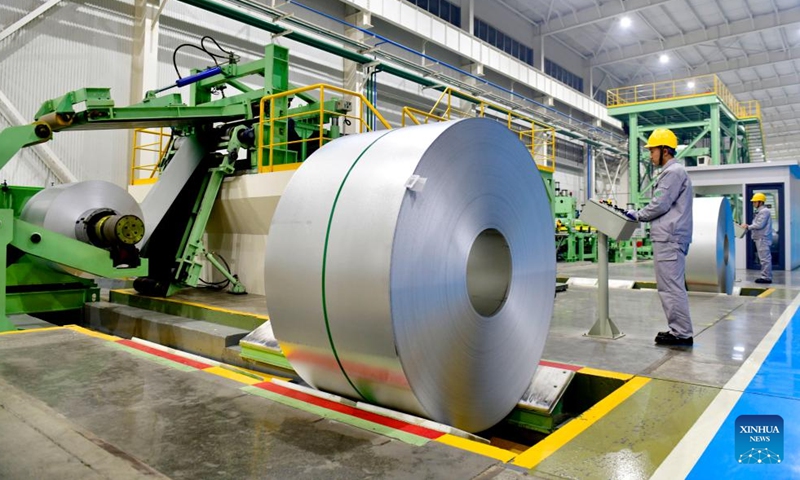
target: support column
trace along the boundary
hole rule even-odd
[[[710,150],[712,165],[720,165],[721,161],[721,135],[720,112],[720,104],[711,104],[710,119],[710,137],[711,141]]]
[[[594,176],[595,174],[594,161],[592,153],[592,147],[589,143],[585,144],[586,152],[586,162],[587,166],[586,171],[586,200],[594,198]]]
[[[474,36],[474,0],[463,0],[461,7],[461,28],[470,34]]]
[[[639,163],[639,138],[638,119],[637,114],[629,114],[629,122],[628,120],[629,129],[629,203],[634,204],[635,208],[640,208]]]
[[[535,59],[534,63],[538,66],[539,70],[543,73],[545,72],[545,36],[541,34],[538,38],[538,51],[534,51]]]
[[[159,21],[156,15],[158,11],[157,4],[153,4],[153,0],[135,0],[134,11],[134,27],[132,65],[130,104],[138,103],[142,101],[146,92],[158,88],[158,56],[159,34]]]
[[[608,236],[598,230],[597,237],[598,288],[598,297],[597,318],[595,323],[590,330],[584,336],[612,339],[616,339],[620,338],[624,335],[609,317],[609,295],[608,254]]]
[[[347,90],[358,92],[363,94],[365,86],[365,77],[362,65],[358,63],[349,60],[343,59],[343,88]],[[371,28],[369,12],[356,12],[346,17],[346,21],[361,28]],[[362,108],[367,108],[362,105],[360,98],[351,96],[347,96],[343,99],[351,102],[352,108],[351,114],[356,116],[363,115],[366,119],[366,112],[362,112]],[[345,35],[349,38],[359,42],[364,42],[366,34],[359,30],[349,27],[345,29]],[[345,124],[341,126],[343,134],[348,134],[359,133],[359,128],[358,122],[353,121],[349,126]]]
[[[158,89],[158,66],[159,24],[160,9],[158,0],[134,0],[134,18],[133,47],[131,67],[131,83],[129,103],[134,104],[140,103],[144,98],[146,91]],[[142,165],[152,165],[159,161],[158,152],[146,151],[139,151],[137,164]],[[132,153],[136,138],[134,131],[130,129],[128,151]],[[134,170],[130,169],[128,176],[134,175],[149,176],[150,172],[142,170]],[[148,135],[149,138],[141,138],[139,142],[148,143],[153,142],[152,135]],[[134,178],[128,178],[130,184]],[[127,162],[134,161],[128,157]],[[163,3],[169,0],[159,0]]]

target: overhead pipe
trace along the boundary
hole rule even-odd
[[[426,87],[442,90],[448,87],[440,83],[390,64],[300,32],[288,29],[269,21],[258,18],[247,12],[219,0],[177,0],[180,2],[238,21],[242,23],[304,44],[360,64],[373,64],[378,63],[383,71]],[[288,2],[294,5],[314,12],[343,24],[351,28],[355,28],[371,36],[423,57],[457,72],[476,79],[483,83],[522,99],[536,106],[589,127],[589,131],[605,133],[617,138],[622,138],[614,133],[579,120],[559,111],[485,80],[470,73],[454,67],[381,36],[360,28],[340,19],[295,2]],[[558,133],[593,144],[598,147],[604,148],[609,146],[567,130],[558,129]],[[469,101],[475,101],[472,97],[453,91],[454,96]],[[252,7],[264,7],[258,5]]]

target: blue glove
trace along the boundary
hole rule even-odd
[[[632,210],[628,210],[625,214],[629,219],[634,221],[638,221],[637,212],[638,211]]]

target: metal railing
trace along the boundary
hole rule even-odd
[[[168,147],[171,134],[165,132],[165,128],[154,129],[140,128],[134,129],[133,145],[131,157],[130,184],[132,185],[149,184],[157,181],[158,166]],[[156,140],[143,143],[145,136],[155,136]]]
[[[401,122],[402,126],[406,126],[408,120],[412,123],[418,125],[434,121],[438,122],[461,118],[473,117],[490,118],[505,124],[509,129],[517,135],[529,151],[534,161],[540,169],[551,172],[555,170],[555,147],[556,143],[555,128],[503,107],[455,90],[447,87],[441,94],[430,110],[426,112],[412,107],[403,107]],[[453,99],[454,94],[468,102],[469,108],[465,110],[454,108]]]
[[[738,119],[754,118],[761,119],[761,111],[759,102],[753,100],[746,102],[739,102],[717,75],[706,75],[696,77],[615,88],[607,91],[607,104],[608,108],[698,97],[710,95],[716,95]]]
[[[261,97],[259,113],[258,154],[259,173],[296,169],[301,165],[301,161],[276,165],[274,161],[276,148],[315,143],[317,147],[321,147],[334,138],[326,135],[326,125],[331,126],[332,119],[352,120],[357,122],[358,133],[372,131],[365,117],[367,111],[385,128],[392,128],[377,109],[362,94],[331,85],[321,84],[315,84]],[[311,123],[309,117],[316,119],[316,136],[294,140],[275,141],[276,122],[287,121],[292,118],[302,119],[305,124]],[[298,109],[297,113],[291,113],[280,116],[275,116],[275,100],[284,97],[291,97],[313,90],[319,90],[319,108],[310,110]],[[357,115],[353,115],[325,109],[326,92],[334,92],[344,96],[351,96],[360,99]],[[266,151],[269,159],[265,162],[264,157]],[[268,139],[263,136],[268,130]],[[330,100],[339,98],[327,98]]]

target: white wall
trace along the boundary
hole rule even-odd
[[[521,42],[534,49],[534,55],[537,59],[541,53],[538,46],[535,41],[537,37],[536,27],[529,22],[525,20],[501,3],[482,0],[474,0],[475,17],[480,19],[498,29],[502,29],[503,33]]]
[[[19,31],[0,42],[0,89],[26,120],[32,121],[42,102],[83,87],[111,87],[112,97],[118,105],[126,105],[129,94],[133,27],[133,0],[101,0],[92,4],[65,0]],[[122,185],[126,182],[128,168],[127,133],[120,131],[103,132],[59,132],[49,145],[65,165],[80,179],[102,179]],[[45,186],[56,180],[29,150],[15,157],[0,173],[0,179],[16,185]],[[5,28],[40,5],[42,1],[30,0],[6,0],[0,3],[0,29]],[[8,120],[0,118],[0,129],[8,124]]]
[[[784,185],[784,207],[786,211],[784,218],[786,224],[782,233],[785,237],[785,269],[790,270],[800,266],[797,252],[800,247],[795,218],[800,216],[796,202],[800,201],[800,196],[795,188],[800,182],[797,178],[798,166],[796,161],[743,164],[717,166],[712,168],[704,167],[688,167],[687,171],[697,192],[706,194],[731,190],[739,192],[744,198],[746,185],[757,183],[775,183]],[[738,239],[736,246],[737,251],[736,256],[737,268],[746,268],[746,241],[749,241],[749,236],[744,239]]]
[[[545,58],[549,59],[574,74],[582,77],[584,89],[582,93],[589,94],[589,65],[587,61],[562,44],[548,36],[545,39]]]

